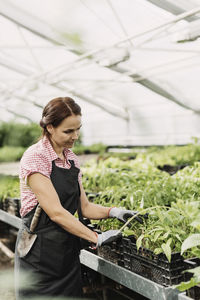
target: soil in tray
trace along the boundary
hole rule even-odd
[[[101,257],[107,260],[116,264],[118,264],[118,257],[117,253],[113,252],[110,246],[104,245],[106,246],[102,246],[97,249],[97,254]]]

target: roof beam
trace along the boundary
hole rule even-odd
[[[12,70],[25,76],[29,76],[30,74],[34,74],[35,70],[36,72],[35,68],[29,65],[29,66],[23,64],[25,63],[19,63],[19,60],[16,60],[16,58],[12,57],[9,55],[5,54],[2,52],[0,52],[0,64],[5,67]]]
[[[70,93],[77,97],[78,97],[84,101],[94,105],[111,114],[111,115],[119,117],[125,120],[128,120],[128,115],[126,110],[125,109],[113,104],[109,100],[105,99],[94,97],[89,96],[81,92],[82,91],[77,92],[76,89],[71,86],[66,86],[65,84],[57,82],[58,83],[53,83],[49,84],[60,90],[69,92]],[[14,62],[12,61],[14,60],[9,58],[4,55],[2,57],[0,54],[0,64],[1,64],[17,72],[30,77],[34,74],[33,69],[33,67],[28,66],[24,65],[24,63],[18,60]],[[1,96],[1,100],[5,100],[13,96],[18,99],[23,101],[27,101],[32,104],[40,108],[44,107],[36,102],[36,98],[30,95],[24,95],[26,96],[21,95],[17,88],[10,89],[6,88],[1,88],[0,91],[5,94]]]
[[[26,120],[30,122],[33,122],[33,120],[26,116],[16,112],[17,111],[14,111],[8,108],[1,105],[0,104],[0,108],[5,110],[15,116]]]
[[[25,96],[22,95],[16,91],[15,92],[11,91],[8,88],[2,87],[0,89],[1,94],[2,92],[1,102],[9,98],[13,97],[17,99],[22,101],[27,102],[34,105],[35,106],[39,107],[41,109],[44,107],[36,102],[36,98],[32,96],[29,95],[28,97],[27,95]]]
[[[169,99],[183,108],[192,110],[198,114],[200,111],[195,109],[188,105],[187,105],[180,101],[170,93],[157,84],[147,79],[142,79],[136,80],[136,78],[140,78],[141,75],[135,73],[131,75],[129,72],[129,77],[133,78],[133,82],[138,82],[144,86],[150,89],[160,95]],[[91,104],[94,104],[94,100],[95,98],[95,105],[105,110],[105,106],[107,112],[117,116],[119,115],[113,109],[112,105],[108,107],[108,101],[97,99],[96,97],[94,98],[89,97],[77,91],[70,86],[67,87],[64,83],[56,83],[51,85],[63,91],[67,91],[71,93],[75,96],[78,97]],[[34,73],[34,67],[26,65],[21,61],[18,60],[17,62],[10,58],[6,57],[6,55],[0,55],[0,64],[1,64],[21,74],[31,77]],[[27,101],[36,106],[42,108],[44,107],[36,102],[36,98],[30,95],[23,96],[14,90],[10,90],[6,88],[1,88],[0,90],[3,94],[1,99],[4,100],[9,98],[13,95],[16,98],[23,101]],[[117,66],[111,66],[112,70],[113,70],[126,75],[127,70]],[[118,112],[122,116],[127,120],[127,116],[123,114],[123,110],[119,111],[119,106],[114,109],[117,110],[118,108]]]
[[[149,2],[169,12],[175,15],[178,15],[184,13],[186,10],[181,7],[176,5],[176,4],[169,2],[171,1],[164,0],[166,1],[160,0],[146,0]],[[198,17],[194,16],[191,16],[184,18],[188,21],[193,21],[199,19]]]
[[[129,75],[133,80],[133,82],[135,82],[139,83],[145,87],[158,94],[163,97],[164,97],[173,102],[186,109],[188,109],[193,111],[196,113],[200,113],[200,110],[195,108],[190,105],[185,104],[182,100],[183,98],[181,97],[180,99],[169,92],[156,83],[148,79],[143,79],[135,80],[135,78],[140,77],[142,76],[140,75],[135,73]],[[127,72],[127,70],[117,66],[113,66],[112,69],[123,74]]]

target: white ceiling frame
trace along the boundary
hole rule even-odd
[[[50,41],[56,43],[63,45],[68,43],[61,37],[61,35],[53,29],[47,24],[28,14],[23,12],[23,11],[9,3],[9,1],[4,1],[0,0],[0,14],[21,26],[22,26],[45,39]],[[128,120],[128,115],[126,110],[116,105],[110,104],[108,100],[100,101],[96,99],[91,98],[81,93],[78,93],[74,91],[73,92],[74,95],[94,105],[99,107],[105,111],[115,116],[119,117],[123,119]],[[30,24],[31,22],[31,26],[29,27],[24,26],[21,22],[22,18],[25,25],[26,23]],[[62,90],[68,90],[62,86],[60,87],[56,85],[56,87]]]
[[[162,24],[149,29],[144,32],[134,35],[129,36],[123,39],[122,39],[115,43],[106,47],[96,49],[83,54],[79,56],[75,59],[67,64],[59,66],[53,70],[46,72],[42,73],[35,78],[38,79],[42,79],[45,74],[45,78],[53,76],[60,76],[60,80],[62,79],[61,74],[65,72],[70,68],[68,67],[75,67],[75,64],[81,62],[81,61],[86,59],[91,60],[97,62],[90,56],[94,56],[96,54],[106,50],[110,49],[130,40],[135,39],[144,35],[151,32],[164,28],[169,25],[173,24],[189,16],[196,14],[200,11],[200,6],[197,8],[193,9],[190,11],[182,14]],[[33,28],[32,27],[29,29],[30,24],[24,24],[24,20],[22,24],[20,25],[33,32],[34,32]],[[15,16],[14,15],[12,20],[18,24],[19,24],[20,20],[16,20]],[[112,66],[106,66],[104,67],[112,69]],[[57,44],[59,41],[58,37],[55,41]],[[1,13],[1,5],[0,7],[0,15]],[[120,71],[115,70],[115,67],[114,69],[115,71],[120,72]],[[44,31],[42,35],[45,35]],[[35,33],[37,34],[36,30]]]
[[[11,58],[6,55],[2,53],[0,53],[0,65],[1,65],[16,72],[26,76],[31,76],[29,75],[34,73],[33,72],[34,68],[31,66],[24,66],[24,64],[18,61],[14,60],[14,58],[11,59]],[[16,91],[13,94],[13,90],[6,87],[1,87],[0,90],[3,93],[2,96],[1,100],[3,101],[13,96],[18,99],[23,101],[27,101],[32,104],[40,108],[44,107],[36,102],[36,98],[30,95],[26,96],[21,95],[21,94]]]
[[[183,6],[183,2],[181,6],[181,7],[177,5],[173,3],[173,5],[170,1],[164,0],[166,1],[160,0],[146,0],[149,2],[167,11],[173,13],[171,14],[178,15],[184,13],[186,10],[182,8]],[[194,16],[190,16],[185,19],[188,21],[193,21],[199,19],[198,17]],[[174,2],[176,3],[178,1]]]
[[[30,122],[32,122],[32,120],[28,117],[20,114],[8,108],[1,105],[0,104],[0,108],[12,114],[12,115],[16,115],[15,116],[26,120]]]
[[[184,34],[182,33],[183,38],[181,39],[183,40],[187,40],[189,41],[199,37],[199,30],[200,18],[196,16],[191,16],[185,19],[191,23],[189,25],[188,23],[188,28],[184,29],[188,31],[188,32]],[[153,0],[146,0],[153,4],[165,10],[170,12],[175,15],[177,15],[186,11],[186,9],[184,9],[184,1],[178,4],[182,6],[177,6],[176,4],[169,2],[171,1]],[[185,34],[186,36],[184,39]]]
[[[108,100],[104,99],[93,98],[80,92],[78,92],[71,86],[66,86],[65,84],[59,83],[55,83],[57,84],[50,84],[60,90],[69,92],[75,96],[78,97],[86,102],[87,102],[96,106],[113,115],[121,118],[127,121],[128,121],[128,115],[125,109],[113,104],[110,104]],[[17,60],[17,62],[12,60],[5,55],[1,56],[0,54],[0,64],[19,73],[30,77],[34,74],[34,70],[32,66],[31,67],[26,65],[26,67],[21,61]],[[23,101],[27,101],[32,104],[38,107],[42,108],[44,107],[36,102],[36,98],[32,96],[29,94],[25,96],[21,95],[17,90],[19,90],[15,88],[13,89],[4,88],[0,88],[0,91],[4,93],[0,99],[5,101],[5,100],[12,97],[13,96],[18,99]]]
[[[66,66],[61,65],[59,70],[58,71],[59,67],[55,69],[59,72],[60,76],[62,73],[67,71],[69,67],[73,66],[74,68],[75,63],[78,63],[83,60],[87,59],[91,60],[91,56],[93,56],[96,54],[109,49],[113,48],[130,40],[135,39],[144,35],[151,32],[164,28],[169,25],[173,24],[189,16],[196,14],[200,11],[200,6],[197,8],[193,9],[190,11],[182,14],[164,23],[149,29],[141,33],[134,35],[132,35],[122,39],[115,43],[106,47],[104,47],[89,51],[88,52],[81,55],[74,60],[65,65]],[[23,21],[22,27],[23,26],[29,30],[29,29],[28,26],[25,26]],[[53,74],[56,70],[52,70]],[[55,42],[58,42],[58,39],[56,39]],[[32,32],[33,30],[34,29],[30,29]],[[58,73],[55,74],[58,75]],[[1,10],[0,13],[1,15]]]
[[[36,23],[39,21],[34,17],[30,16],[26,13],[26,18],[24,21],[24,15],[21,10],[13,6],[8,4],[8,1],[5,2],[1,0],[0,3],[0,13],[14,22],[37,34],[43,37],[56,43],[64,43],[59,40],[59,36],[55,37],[55,32],[51,30],[49,32],[49,25],[48,28],[42,25],[44,22],[40,21],[41,26],[39,32],[36,31],[39,29],[38,23],[35,28],[32,24],[32,20],[34,25]],[[173,23],[177,22],[182,19],[200,12],[200,6],[188,12],[182,14],[174,18],[173,19],[153,28],[146,31],[141,34],[131,36],[121,40],[114,44],[107,47],[91,51],[88,53],[81,55],[71,63],[67,64],[65,68],[74,63],[90,57],[90,56],[95,54],[106,49],[113,47],[132,39],[157,29],[159,29]],[[181,100],[177,99],[163,88],[147,79],[140,81],[140,85],[141,84],[164,97],[180,105],[182,104]],[[124,70],[115,66],[109,68],[118,72],[123,73],[127,72],[127,70]],[[34,76],[31,80],[39,78]],[[23,25],[21,22],[23,15]],[[96,104],[93,99],[93,104]],[[190,106],[189,109],[193,109]],[[38,75],[41,76],[43,75]]]
[[[11,69],[16,72],[22,74],[26,76],[29,76],[30,73],[34,73],[36,69],[32,66],[30,64],[25,66],[24,63],[25,62],[19,64],[18,61],[20,60],[16,60],[16,58],[9,56],[11,55],[6,54],[1,51],[0,52],[0,64],[5,67]],[[29,70],[28,72],[26,71]]]
[[[22,101],[27,102],[31,104],[40,108],[41,109],[44,107],[36,102],[36,98],[29,95],[28,97],[17,93],[17,91],[14,93],[10,93],[9,89],[5,87],[1,87],[0,90],[0,91],[2,94],[2,98],[5,98],[2,100],[13,97]]]
[[[25,12],[12,4],[9,4],[9,0],[0,0],[0,14],[21,26],[41,37],[54,43],[64,45],[68,43],[67,39],[63,40],[63,37],[61,40],[60,33],[50,28],[49,30],[49,25],[45,23],[39,19]],[[58,72],[66,72],[69,66],[92,56],[100,52],[110,49],[123,43],[141,36],[153,31],[166,27],[166,26],[177,22],[180,20],[184,19],[189,16],[193,15],[200,12],[200,6],[188,12],[182,14],[164,23],[149,29],[147,31],[134,35],[129,36],[123,39],[122,39],[115,43],[106,47],[93,50],[81,55],[71,62],[63,67],[62,64],[63,71],[62,69]],[[55,69],[51,71],[55,73]],[[45,75],[48,72],[44,72]],[[23,17],[25,13],[25,18]],[[43,76],[43,73],[40,75]],[[21,21],[23,18],[23,22]],[[76,50],[73,51],[76,52]],[[40,78],[35,78],[38,79]]]
[[[55,44],[61,45],[65,45],[68,47],[69,43],[55,28],[51,27],[51,25],[42,21],[38,18],[33,16],[29,13],[10,3],[9,0],[3,1],[5,0],[0,0],[0,14],[21,26],[27,29],[33,33]],[[22,18],[23,19],[24,26],[21,22]],[[25,27],[27,23],[28,27]]]

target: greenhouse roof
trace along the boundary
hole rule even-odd
[[[199,115],[200,111],[199,91],[200,83],[200,0],[165,0],[129,0],[119,1],[105,0],[101,1],[81,0],[28,0],[0,0],[0,19],[1,25],[0,48],[0,81],[1,97],[0,106],[1,120],[6,121],[12,119],[23,121],[38,121],[41,116],[41,108],[51,99],[58,96],[72,96],[80,102],[85,116],[86,143],[102,141],[111,144],[144,144],[185,143],[189,141],[192,136],[197,136],[200,129]],[[108,128],[110,122],[114,122],[112,128]]]

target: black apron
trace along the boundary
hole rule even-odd
[[[48,296],[50,300],[55,297],[82,297],[81,267],[79,258],[80,246],[80,238],[67,232],[55,223],[51,221],[47,214],[42,210],[39,222],[34,233],[37,233],[37,238],[28,254],[24,258],[19,258],[16,253],[15,262],[16,299],[16,300],[20,300],[24,298],[29,299],[30,297],[43,296]],[[70,169],[61,168],[56,166],[54,160],[52,163],[52,172],[50,176],[52,182],[61,202],[62,206],[72,214],[76,212],[80,203],[80,189],[78,181],[78,177],[79,169],[75,167],[74,162],[70,161],[71,165]],[[30,228],[30,224],[36,207],[23,218],[23,226]],[[29,287],[23,288],[23,272],[25,272],[25,278],[31,278],[28,283]],[[21,229],[18,234],[16,246],[20,238]]]

